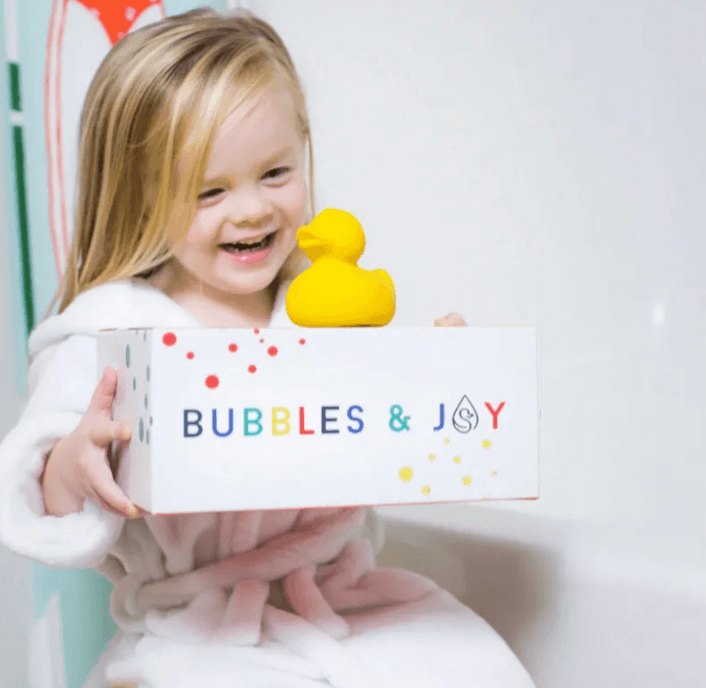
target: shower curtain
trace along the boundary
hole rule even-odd
[[[65,264],[71,238],[78,137],[78,123],[83,100],[93,74],[110,47],[130,31],[169,15],[206,5],[223,10],[234,2],[193,0],[1,0],[3,30],[0,34],[6,65],[2,109],[6,140],[4,165],[10,245],[17,379],[18,388],[23,391],[26,374],[26,340],[31,330],[49,306]],[[35,619],[30,661],[30,688],[78,688],[115,629],[107,612],[109,583],[91,571],[57,571],[34,565],[32,579]]]

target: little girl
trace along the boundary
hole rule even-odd
[[[110,610],[119,630],[89,677],[85,687],[200,688],[335,686],[341,688],[464,686],[523,688],[533,684],[505,643],[478,616],[432,582],[413,573],[374,566],[381,542],[372,511],[356,508],[214,513],[155,516],[138,511],[114,481],[109,448],[130,439],[130,428],[111,419],[117,375],[107,368],[96,386],[96,335],[101,329],[143,327],[293,327],[282,306],[288,282],[304,265],[294,237],[314,213],[310,125],[302,88],[285,46],[272,28],[252,15],[224,16],[200,9],[150,25],[120,40],[101,65],[88,92],[81,122],[77,210],[72,252],[60,287],[58,313],[37,326],[30,339],[29,403],[21,419],[0,445],[0,539],[15,551],[54,567],[94,567],[114,583]],[[435,322],[439,325],[465,324],[454,314]]]

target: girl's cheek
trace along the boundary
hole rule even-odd
[[[307,192],[306,183],[302,175],[299,176],[293,180],[288,191],[288,196],[287,205],[289,213],[299,224],[303,223],[305,219],[307,200]]]
[[[207,238],[210,233],[210,229],[218,225],[216,214],[213,209],[205,208],[197,211],[196,215],[187,236],[187,241],[195,243]]]

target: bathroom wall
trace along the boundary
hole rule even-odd
[[[538,501],[466,507],[424,507],[399,510],[421,521],[431,516],[458,528],[471,527],[477,508],[511,510],[574,522],[585,537],[599,537],[603,547],[681,568],[705,568],[706,440],[706,237],[701,193],[706,172],[706,90],[702,85],[706,53],[699,28],[706,22],[706,4],[627,1],[533,3],[449,0],[438,3],[261,0],[247,4],[272,22],[290,48],[308,91],[313,130],[319,207],[334,205],[356,212],[367,230],[368,246],[361,263],[384,266],[394,277],[399,293],[396,325],[424,325],[450,310],[460,311],[472,325],[530,324],[538,327],[541,351],[541,497]]]
[[[706,3],[632,0],[585,2],[486,0],[415,3],[400,1],[257,0],[244,4],[273,23],[289,47],[308,91],[313,130],[319,207],[341,207],[356,213],[366,229],[368,244],[361,265],[388,269],[398,289],[398,312],[392,326],[424,325],[450,310],[460,311],[471,325],[529,324],[538,327],[540,343],[540,497],[539,501],[398,507],[380,510],[397,521],[386,561],[413,566],[438,578],[500,630],[542,688],[695,686],[706,669],[697,651],[706,616],[706,215],[701,199],[706,178],[706,91],[704,87]]]

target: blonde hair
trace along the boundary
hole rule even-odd
[[[101,64],[88,91],[81,118],[76,211],[72,245],[67,266],[52,305],[59,299],[61,313],[79,293],[102,283],[151,274],[172,257],[171,246],[185,235],[196,213],[196,199],[215,134],[230,112],[274,83],[287,87],[293,99],[299,130],[308,152],[309,221],[314,213],[313,155],[309,120],[302,86],[286,47],[270,25],[249,13],[224,16],[212,10],[193,10],[152,24],[122,38]],[[300,249],[296,246],[273,282],[273,287],[299,273],[306,261]],[[176,175],[177,162],[185,160],[182,174]]]

